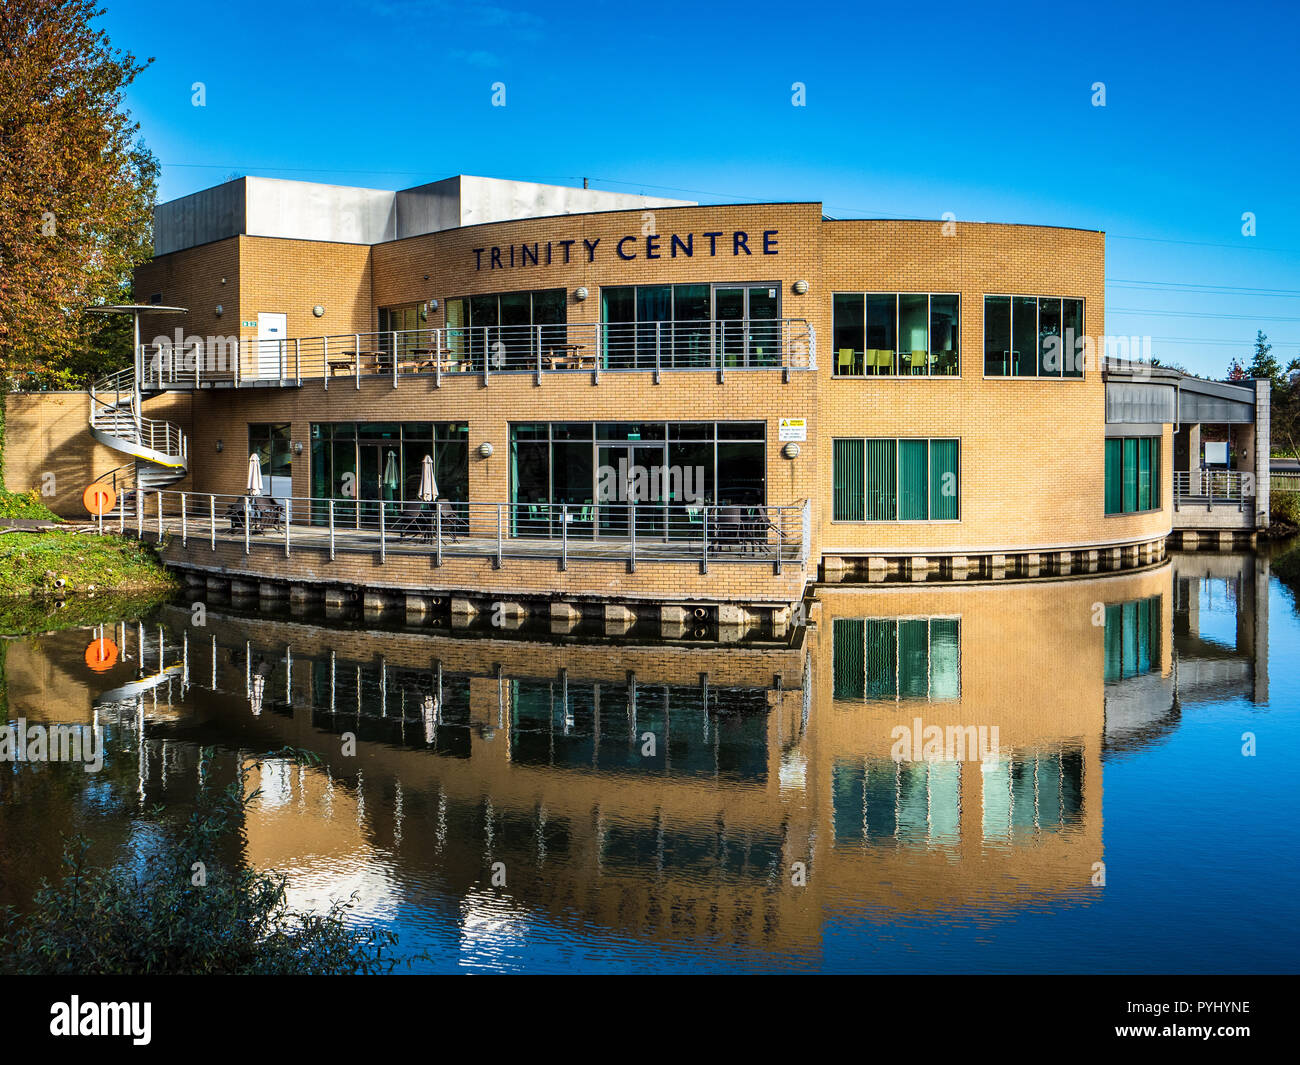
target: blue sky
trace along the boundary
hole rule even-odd
[[[1155,355],[1219,377],[1264,328],[1283,362],[1300,355],[1300,70],[1295,59],[1300,13],[1289,3],[890,4],[688,3],[483,4],[429,0],[152,3],[107,0],[102,24],[117,47],[157,60],[132,88],[127,101],[163,166],[160,196],[168,200],[243,173],[399,189],[459,172],[591,186],[713,202],[820,200],[832,217],[909,217],[1051,224],[1107,230],[1107,333],[1152,336]],[[807,107],[791,106],[794,82],[805,83]],[[490,106],[495,82],[505,83],[506,107]],[[1105,83],[1106,107],[1093,106],[1093,83]],[[205,84],[205,107],[191,105],[195,81]],[[1255,214],[1256,236],[1242,235],[1244,212]]]

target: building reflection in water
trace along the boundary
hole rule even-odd
[[[465,949],[515,941],[531,923],[598,928],[650,939],[815,954],[829,912],[940,915],[969,910],[1006,911],[1039,900],[1084,903],[1097,897],[1095,863],[1104,861],[1102,795],[1104,759],[1160,739],[1197,700],[1230,692],[1258,700],[1266,693],[1266,568],[1252,556],[1188,555],[1152,571],[1060,582],[826,590],[798,646],[725,648],[556,644],[339,629],[297,620],[208,615],[207,628],[191,628],[189,611],[172,606],[146,627],[120,629],[124,663],[90,682],[75,665],[85,633],[10,651],[10,716],[63,673],[70,718],[98,716],[114,728],[121,764],[130,748],[140,802],[184,803],[195,793],[199,745],[216,743],[251,765],[253,753],[289,746],[313,751],[321,764],[308,768],[283,758],[264,760],[249,782],[261,790],[243,826],[246,854],[256,865],[288,872],[299,904],[360,892],[360,913],[384,920],[403,912],[456,923]],[[235,761],[228,758],[213,770],[233,780]]]

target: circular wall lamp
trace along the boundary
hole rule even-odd
[[[576,289],[574,294],[576,299],[579,301],[584,301],[589,297],[588,289],[584,286]]]
[[[222,452],[224,447],[222,439],[218,439],[215,445],[215,449],[218,453]]]
[[[793,291],[798,295],[805,295],[808,291],[808,283],[804,280],[795,280],[793,287]]]
[[[312,313],[314,317],[318,318],[322,317],[324,313],[324,309],[322,305],[315,305],[312,309]]]
[[[800,453],[800,449],[797,443],[793,442],[787,442],[782,449],[782,455],[787,459],[795,459]]]
[[[297,441],[293,443],[293,450],[296,455],[301,455],[304,449],[304,445],[302,441]]]
[[[219,318],[223,316],[224,310],[223,304],[216,305],[214,310],[215,316]]]
[[[479,445],[478,454],[485,459],[490,457],[493,455],[494,451],[493,445],[489,442],[485,441]]]
[[[435,298],[428,301],[427,308],[429,312],[436,312],[439,307],[439,300]]]

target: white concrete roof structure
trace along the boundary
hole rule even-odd
[[[160,255],[239,235],[277,237],[370,245],[421,234],[482,223],[591,212],[694,205],[693,201],[499,179],[461,175],[400,191],[343,186],[261,177],[243,177],[158,205],[154,209],[154,255]]]

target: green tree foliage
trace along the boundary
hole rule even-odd
[[[127,867],[93,868],[88,862],[89,841],[75,837],[66,848],[62,881],[42,884],[27,915],[9,909],[0,914],[0,973],[115,975],[140,974],[364,974],[390,971],[394,963],[387,953],[397,938],[388,930],[360,927],[347,919],[352,902],[335,901],[325,913],[296,912],[288,906],[284,878],[253,869],[242,858],[229,861],[246,809],[259,793],[246,793],[250,768],[241,768],[238,779],[225,790],[202,788],[194,812],[174,840],[135,858]],[[200,762],[201,780],[210,772],[213,751],[205,748]],[[288,752],[310,761],[306,752]]]
[[[125,91],[149,62],[113,50],[105,33],[92,27],[102,12],[91,0],[5,0],[0,6],[0,389],[72,387],[129,359],[129,343],[122,344],[122,323],[83,313],[86,303],[122,301],[129,293],[132,268],[150,257],[158,162],[138,138],[138,127],[123,106]]]

